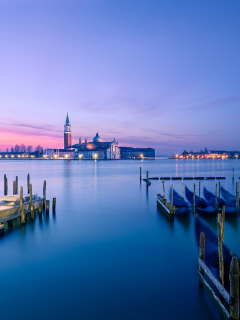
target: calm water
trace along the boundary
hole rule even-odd
[[[234,194],[236,181],[240,181],[240,161],[230,160],[176,160],[156,160],[149,161],[0,161],[0,168],[2,180],[0,184],[0,194],[3,195],[3,173],[7,174],[10,194],[15,176],[19,176],[19,185],[27,192],[27,173],[30,173],[33,192],[42,195],[43,180],[47,180],[47,199],[57,198],[57,208],[55,216],[50,210],[49,218],[44,214],[41,222],[37,216],[34,222],[28,222],[25,226],[15,225],[12,230],[6,230],[4,236],[0,239],[1,253],[1,319],[8,319],[156,319],[223,319],[222,315],[206,291],[198,285],[197,264],[198,252],[194,232],[194,218],[180,219],[171,222],[158,210],[156,202],[156,194],[162,191],[162,182],[153,180],[147,192],[145,182],[139,182],[139,167],[143,166],[143,175],[149,169],[149,176],[227,176],[226,180],[221,181],[222,185]],[[240,256],[240,246],[239,219],[226,219],[225,228],[225,244],[234,252]],[[216,181],[200,182],[210,190],[215,191]],[[206,222],[217,232],[217,219],[213,218]],[[181,194],[181,181],[174,181],[174,186]],[[235,181],[232,180],[232,167],[235,167]],[[167,195],[172,182],[168,181],[166,185]],[[193,181],[189,181],[185,183],[193,190]],[[198,181],[196,189],[198,193]]]

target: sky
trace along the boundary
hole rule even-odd
[[[1,111],[0,124],[0,149],[4,150],[9,147],[19,144],[48,147],[63,147],[63,126],[68,112],[72,128],[72,141],[77,144],[79,137],[91,141],[97,131],[104,141],[111,141],[115,138],[119,142],[119,146],[151,147],[156,149],[156,155],[168,155],[181,152],[185,149],[196,151],[204,148],[218,150],[240,150],[239,128],[240,116],[240,0],[234,0],[155,0],[0,0],[0,107]]]

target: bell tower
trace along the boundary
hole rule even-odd
[[[69,120],[68,113],[67,114],[66,121],[64,127],[64,149],[70,147],[71,147],[72,143],[71,136],[71,125]]]

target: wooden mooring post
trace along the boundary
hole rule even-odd
[[[39,208],[38,213],[41,218],[42,215],[42,210],[43,204],[41,203],[39,203]]]
[[[15,196],[16,192],[16,181],[13,181],[13,193]]]
[[[4,195],[7,195],[8,193],[8,180],[6,174],[4,174]]]
[[[46,197],[46,180],[44,180],[43,187],[43,209],[45,209]]]
[[[215,206],[217,210],[218,207],[217,194],[217,183],[216,185],[215,198]]]
[[[142,179],[142,167],[140,167],[140,182]]]
[[[30,192],[30,188],[29,190],[30,182],[30,174],[28,173],[27,177],[27,181],[28,195]]]
[[[220,181],[219,183],[219,198],[220,196]]]
[[[194,206],[194,214],[195,212],[195,193],[196,189],[195,191],[196,187],[195,182],[194,184],[194,195],[193,196],[194,200],[193,198]]]
[[[200,198],[200,194],[201,186],[200,188],[201,181],[199,181],[199,196]]]
[[[23,210],[21,212],[21,223],[24,224],[26,223],[26,212],[27,211]]]
[[[164,178],[163,181],[163,197],[165,200],[165,191]]]
[[[173,205],[173,185],[172,183],[171,194],[171,209]]]
[[[233,172],[232,179],[234,179],[234,169],[233,167]]]
[[[56,198],[53,198],[52,208],[55,213],[56,205]]]
[[[236,182],[236,204],[237,214],[239,214],[239,182]]]
[[[204,232],[201,232],[200,237],[200,244],[199,253],[199,257],[204,263],[205,259],[205,236]],[[204,272],[203,268],[199,265],[199,271],[202,275],[203,276],[204,276]],[[201,284],[202,284],[201,280],[200,283]]]
[[[222,236],[222,214],[218,214],[218,242],[219,260],[219,273],[221,281],[222,286],[224,287],[224,265],[223,254],[222,243],[223,245]]]
[[[23,208],[23,188],[21,185],[20,190],[20,212],[22,212]]]
[[[32,184],[29,185],[30,201],[30,209],[32,206]]]
[[[184,185],[183,181],[184,181],[182,177],[182,196],[184,199]]]
[[[7,195],[5,194],[6,186],[6,174],[4,174],[4,195]]]
[[[16,181],[15,179],[16,183],[16,187],[15,194],[18,194],[18,176],[16,176]]]
[[[33,204],[31,207],[31,219],[34,220],[35,218],[35,212]]]
[[[204,262],[205,256],[205,234],[201,231],[200,239],[199,256],[198,260],[199,266],[198,276],[200,281],[211,295],[214,300],[220,309],[227,319],[239,320],[239,271],[238,258],[233,256],[231,263],[229,272],[230,272],[229,278],[230,282],[230,294],[225,290],[221,283],[217,280],[213,274]],[[218,291],[222,297],[222,301],[219,299],[214,290],[209,284],[209,282],[212,282],[214,286]],[[230,306],[230,313],[226,308],[223,302],[224,299]],[[206,273],[207,277],[203,277]]]
[[[49,211],[49,205],[50,201],[48,200],[46,200],[46,212],[48,215]]]
[[[222,244],[224,241],[224,231],[225,217],[225,211],[226,207],[227,206],[223,205],[222,214],[222,221],[221,225],[222,239]]]

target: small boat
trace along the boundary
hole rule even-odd
[[[175,214],[179,215],[180,216],[189,217],[190,211],[191,211],[187,202],[185,201],[183,197],[181,197],[173,188],[173,206],[175,206]],[[170,191],[170,199],[171,197],[171,189]]]
[[[205,199],[201,198],[195,194],[195,208],[196,212],[205,216],[214,215],[216,215],[217,211],[215,207],[213,206],[208,202]],[[188,200],[192,207],[194,206],[194,193],[191,191],[186,187],[185,188],[185,192],[187,200]]]
[[[7,196],[0,197],[0,222],[9,220],[16,217],[21,214],[20,211],[20,196],[18,195],[5,195]],[[27,211],[30,211],[30,195],[24,195],[23,198],[23,209]],[[32,195],[32,204],[36,210],[39,206],[39,203],[42,203],[42,199],[38,196],[36,195]]]
[[[211,203],[215,206],[215,199],[216,199],[215,195],[212,192],[208,191],[204,186],[204,196],[207,201]],[[225,202],[222,198],[218,197],[217,198],[217,203],[219,208],[222,208],[223,205],[227,206],[226,200]]]
[[[222,208],[224,204],[226,206],[225,210],[225,214],[228,216],[237,216],[237,209],[232,206],[227,202],[223,199],[219,197],[217,197],[218,207],[221,208]],[[209,191],[204,187],[204,196],[206,200],[214,206],[215,206],[215,195]]]
[[[236,207],[236,197],[226,190],[221,186],[221,192],[223,197],[229,205],[229,206]]]
[[[218,243],[218,239],[214,232],[203,222],[201,218],[197,217],[196,219],[195,217],[195,232],[196,240],[198,248],[199,248],[200,236],[201,232],[204,232],[205,236],[205,263],[214,275],[218,281],[220,281],[219,272],[219,262]],[[223,248],[224,270],[224,280],[225,286],[228,290],[229,288],[229,276],[230,264],[233,256],[236,256],[228,249],[226,245],[223,244]]]

